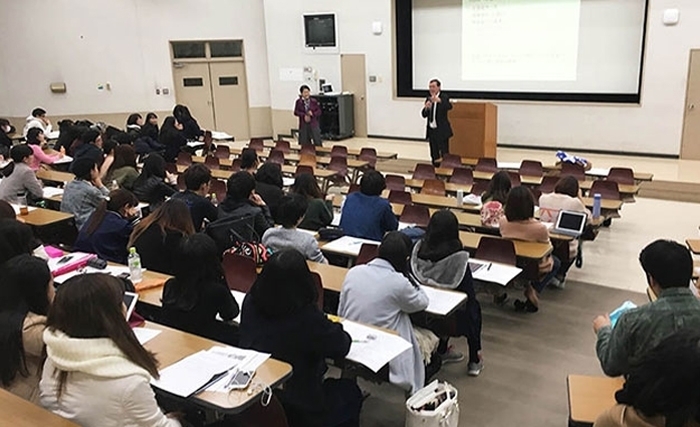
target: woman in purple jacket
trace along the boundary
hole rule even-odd
[[[314,145],[318,146],[322,145],[319,122],[319,119],[322,113],[320,106],[317,100],[310,97],[310,88],[306,85],[300,86],[300,96],[296,101],[294,112],[295,116],[299,117],[299,144],[311,144],[312,140]]]

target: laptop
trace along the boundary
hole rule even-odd
[[[556,233],[574,237],[578,237],[583,233],[587,220],[587,214],[582,212],[567,211],[563,210],[559,212],[559,213],[552,231]]]

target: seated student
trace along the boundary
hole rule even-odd
[[[245,148],[242,152],[240,157],[241,161],[241,171],[245,171],[253,175],[255,174],[258,168],[259,164],[259,159],[257,153],[254,149],[250,148]]]
[[[9,135],[13,134],[15,131],[15,129],[7,119],[0,118],[0,146],[5,146],[8,150],[13,146],[13,142]]]
[[[278,221],[282,227],[276,228],[277,227],[270,228],[265,232],[262,238],[262,243],[274,252],[288,248],[296,249],[305,256],[308,260],[327,264],[328,262],[319,248],[318,243],[314,236],[308,233],[298,230],[297,227],[302,220],[305,212],[307,211],[308,203],[305,197],[301,195],[292,193],[283,197],[280,203],[278,215]]]
[[[133,113],[128,116],[126,124],[126,132],[131,136],[133,140],[137,139],[140,136],[142,127],[144,123],[143,117],[138,113]]]
[[[74,160],[71,166],[71,171],[75,175],[76,179],[66,184],[64,190],[60,207],[60,210],[74,215],[77,228],[81,228],[99,205],[109,195],[109,190],[104,186],[100,177],[98,167],[96,163],[93,159],[88,157]]]
[[[213,239],[203,234],[195,234],[182,239],[178,248],[174,248],[175,268],[175,277],[166,282],[163,291],[163,321],[169,326],[214,340],[234,344],[230,328],[217,320],[217,314],[225,322],[231,322],[239,313],[239,308],[227,285],[221,264],[221,256]]]
[[[50,121],[46,116],[47,111],[40,107],[36,107],[26,119],[26,123],[23,130],[23,136],[26,137],[30,129],[35,128],[39,128],[45,133],[50,133],[52,130],[52,126]]]
[[[219,205],[219,217],[232,217],[236,218],[253,217],[254,226],[254,230],[258,237],[261,238],[267,229],[274,226],[274,222],[272,218],[268,207],[259,195],[255,193],[255,180],[251,174],[247,172],[241,171],[234,174],[228,179],[227,186],[227,194],[225,200]]]
[[[38,200],[43,197],[43,190],[41,185],[30,165],[33,163],[33,153],[31,148],[24,144],[20,144],[13,147],[10,155],[13,161],[12,165],[8,166],[5,170],[5,176],[0,183],[0,200],[4,200],[10,203],[18,203],[18,196],[25,195],[31,201]]]
[[[181,134],[182,126],[172,115],[165,118],[165,119],[161,127],[158,139],[159,144],[165,147],[165,151],[163,156],[166,162],[173,163],[176,161],[178,155],[187,145],[187,139]]]
[[[624,387],[615,394],[617,404],[599,416],[593,427],[696,427],[700,426],[700,397],[697,386],[700,379],[700,331],[691,327],[682,329],[663,339],[630,368]]]
[[[30,167],[32,170],[37,171],[40,167],[42,163],[49,165],[64,157],[64,149],[56,155],[48,155],[44,153],[43,148],[45,147],[46,143],[44,132],[39,128],[33,128],[28,131],[26,138],[27,145],[31,148],[34,155],[34,160]]]
[[[127,244],[133,228],[134,221],[138,219],[139,211],[137,198],[129,190],[118,189],[109,193],[108,200],[103,200],[86,223],[80,230],[74,246],[76,250],[89,253],[95,253],[102,259],[126,265],[128,254]]]
[[[145,124],[141,119],[140,129],[137,129],[133,126],[127,129],[128,134],[133,143],[135,151],[139,156],[145,156],[151,153],[156,152],[163,155],[166,147],[159,142],[159,134],[158,119],[156,113],[148,113]]]
[[[183,201],[171,199],[164,203],[139,223],[134,229],[130,237],[127,247],[135,247],[140,256],[143,268],[167,274],[174,275],[176,262],[173,258],[173,252],[178,246],[183,237],[191,235],[195,233],[188,207]]]
[[[273,219],[278,222],[277,215],[278,207],[281,199],[284,195],[283,186],[283,178],[280,165],[275,163],[265,163],[259,168],[255,174],[256,185],[255,190],[261,197],[269,208]]]
[[[469,252],[465,250],[459,236],[459,224],[455,214],[448,210],[440,210],[432,215],[425,235],[413,248],[410,259],[411,272],[420,284],[460,291],[466,293],[468,297],[465,307],[456,311],[456,335],[466,337],[469,348],[468,375],[473,376],[478,376],[483,368],[481,341],[482,319],[481,306],[476,297],[472,275],[468,264]],[[448,339],[442,337],[438,351],[442,356],[443,363],[452,363],[462,361],[464,356],[448,347]]]
[[[294,183],[289,190],[292,192],[304,196],[308,201],[308,208],[299,227],[305,229],[316,231],[322,228],[329,226],[333,220],[333,211],[331,202],[325,200],[322,192],[315,177],[310,174],[300,174],[295,179]]]
[[[351,320],[397,331],[399,335],[413,345],[412,351],[403,353],[389,363],[389,381],[413,394],[425,385],[425,366],[419,345],[411,323],[410,314],[425,310],[430,302],[427,294],[419,287],[410,282],[407,277],[408,263],[412,245],[410,238],[399,232],[390,232],[384,238],[379,248],[378,257],[364,265],[356,266],[349,270],[344,280],[338,310],[338,316]]]
[[[204,130],[201,129],[196,120],[191,114],[187,106],[179,104],[173,108],[173,115],[182,126],[181,133],[188,140],[198,140],[204,136]]]
[[[386,183],[382,174],[371,169],[363,175],[360,184],[360,191],[349,194],[346,199],[342,209],[340,225],[346,235],[377,241],[381,241],[385,233],[389,231],[396,231],[398,227],[398,220],[393,211],[391,205],[387,199],[381,197],[382,192],[386,187]]]
[[[505,209],[505,217],[501,218],[499,227],[501,236],[507,239],[546,243],[550,242],[548,228],[534,217],[534,199],[530,189],[520,186],[512,189],[509,193]],[[514,304],[516,311],[533,313],[539,311],[539,295],[547,285],[561,286],[555,276],[560,266],[560,262],[557,256],[549,255],[539,260],[539,279],[528,284],[524,292],[526,301],[516,300]]]
[[[499,171],[493,175],[486,192],[481,195],[482,206],[481,213],[481,221],[483,225],[491,227],[498,227],[500,219],[504,214],[504,208],[511,186],[510,175],[505,171]]]
[[[24,254],[32,254],[35,249],[40,246],[34,238],[32,228],[29,226],[14,219],[0,219],[0,266],[13,257]]]
[[[0,200],[0,219],[16,219],[16,214],[13,207],[7,202],[3,200]]]
[[[689,288],[693,270],[692,256],[686,247],[672,241],[664,240],[657,240],[643,249],[639,256],[640,263],[645,273],[650,290],[659,299],[648,304],[628,311],[622,314],[613,329],[608,315],[598,316],[594,321],[593,327],[597,337],[596,351],[603,371],[610,376],[628,375],[632,365],[640,360],[646,352],[658,344],[661,340],[682,328],[693,328],[700,331],[700,302]]]
[[[147,203],[154,209],[161,205],[166,199],[176,193],[176,187],[177,177],[166,171],[166,162],[160,155],[153,153],[146,157],[144,161],[141,173],[134,182],[133,191],[140,201]]]
[[[39,383],[43,361],[44,345],[42,337],[49,307],[54,296],[53,280],[46,261],[24,253],[6,262],[0,270],[4,281],[0,289],[0,354],[0,387],[24,399],[39,404]]]
[[[110,183],[116,182],[119,187],[129,190],[133,190],[134,184],[139,175],[137,168],[136,155],[133,146],[125,144],[120,144],[115,147],[113,151],[113,160],[107,172],[106,181]]]
[[[185,191],[173,194],[173,198],[181,200],[186,203],[190,211],[196,232],[204,229],[205,225],[218,219],[218,210],[211,200],[207,198],[210,190],[210,184],[212,177],[210,169],[206,165],[199,163],[194,163],[188,167],[184,173],[184,179],[186,187]]]
[[[324,360],[344,358],[350,350],[351,336],[343,330],[343,325],[329,320],[317,305],[317,290],[303,255],[294,249],[273,253],[243,302],[240,329],[240,347],[271,353],[273,358],[292,364],[294,374],[280,391],[276,392],[284,407],[290,427],[358,426],[362,401],[361,393],[355,383],[348,380],[323,379],[327,368]]]
[[[141,129],[140,136],[150,137],[153,141],[158,141],[159,133],[158,121],[158,117],[154,112],[149,112],[146,116],[145,123],[141,125]]]
[[[93,129],[89,129],[83,133],[80,138],[80,144],[74,149],[73,153],[74,161],[83,158],[87,158],[92,159],[100,167],[104,161],[104,152],[102,148],[103,144],[102,136],[98,130]]]
[[[77,275],[62,284],[49,311],[45,331],[43,335],[47,356],[40,385],[42,406],[60,416],[85,427],[147,426],[162,427],[180,427],[180,422],[163,414],[158,407],[150,382],[152,378],[158,378],[158,363],[155,356],[141,346],[125,318],[123,299],[123,286],[119,279],[106,274]]]
[[[125,135],[121,133],[104,141],[103,146],[103,151],[104,155],[102,164],[100,166],[100,177],[105,181],[111,167],[114,161],[115,152],[114,152],[117,146],[122,144],[118,143],[119,135]]]

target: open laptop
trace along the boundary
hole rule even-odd
[[[583,232],[586,225],[587,218],[587,214],[582,212],[578,212],[561,210],[558,215],[554,226],[552,230],[555,233],[566,235],[574,237],[579,237]]]

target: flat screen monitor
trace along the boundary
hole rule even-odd
[[[335,14],[315,14],[313,15],[304,15],[305,43],[305,47],[336,47]]]

